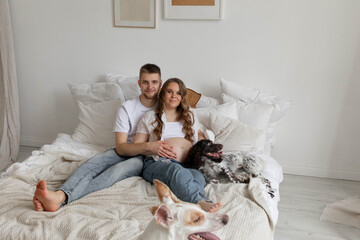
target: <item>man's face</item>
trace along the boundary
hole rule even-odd
[[[141,93],[145,98],[150,99],[156,98],[162,82],[161,83],[160,75],[157,73],[142,73],[138,82],[139,86],[141,90]]]

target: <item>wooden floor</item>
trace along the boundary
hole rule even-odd
[[[284,175],[284,180],[280,185],[280,192],[281,200],[279,203],[279,220],[276,229],[275,236],[275,240],[303,240],[307,239],[316,240],[360,240],[360,229],[330,222],[324,221],[320,221],[321,214],[326,204],[337,202],[346,198],[360,194],[360,182],[320,178],[291,175]]]
[[[333,203],[355,195],[360,193],[360,182],[310,177],[291,175],[284,175],[284,180],[280,186],[281,201],[279,203],[279,220],[276,227],[275,240],[360,240],[360,229],[325,221],[320,221],[321,214],[326,204]],[[38,149],[33,147],[21,146],[18,161],[22,161],[31,155],[32,151]]]

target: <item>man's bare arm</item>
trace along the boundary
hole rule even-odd
[[[176,155],[173,151],[171,146],[169,146],[166,142],[162,141],[148,142],[149,136],[148,134],[141,133],[137,133],[134,140],[134,143],[131,144],[127,143],[127,139],[128,135],[127,133],[123,133],[117,132],[116,135],[116,151],[119,155],[126,156],[132,156],[141,154],[144,155],[153,154],[173,159],[176,159]]]
[[[136,144],[131,144],[127,143],[128,134],[127,133],[117,132],[115,133],[116,147],[116,151],[119,155],[124,156],[133,156],[141,154],[145,154],[146,150],[146,141],[143,142],[135,145]]]

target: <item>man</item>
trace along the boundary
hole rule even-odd
[[[76,200],[92,192],[100,190],[109,187],[119,181],[132,176],[140,176],[143,166],[143,158],[140,154],[154,154],[165,157],[172,158],[176,158],[176,155],[168,144],[164,141],[148,142],[136,145],[132,144],[136,133],[136,129],[139,121],[144,114],[155,106],[157,101],[157,95],[162,84],[160,68],[153,64],[145,64],[140,70],[138,83],[141,90],[141,94],[138,98],[124,102],[118,112],[115,123],[114,130],[116,137],[116,147],[97,155],[90,159],[78,168],[66,182],[56,191],[47,190],[46,182],[43,180],[37,184],[33,199],[34,206],[36,211],[56,211],[59,207]]]

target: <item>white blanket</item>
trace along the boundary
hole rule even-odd
[[[2,239],[135,239],[145,228],[152,217],[149,207],[159,204],[154,187],[140,177],[133,177],[119,182],[111,187],[88,195],[61,208],[56,212],[36,212],[33,207],[32,199],[36,183],[42,179],[47,180],[49,188],[54,189],[60,186],[81,163],[95,154],[105,150],[97,146],[79,143],[72,140],[70,136],[61,133],[52,145],[46,145],[42,147],[43,154],[32,156],[22,163],[13,164],[0,179],[0,222]],[[229,239],[260,239],[264,240],[273,238],[274,228],[277,218],[277,200],[270,198],[260,180],[254,177],[249,184],[211,184],[206,187],[206,192],[212,200],[217,201],[221,200],[223,204],[221,211],[227,213],[230,218],[229,224],[214,233],[224,240]]]

